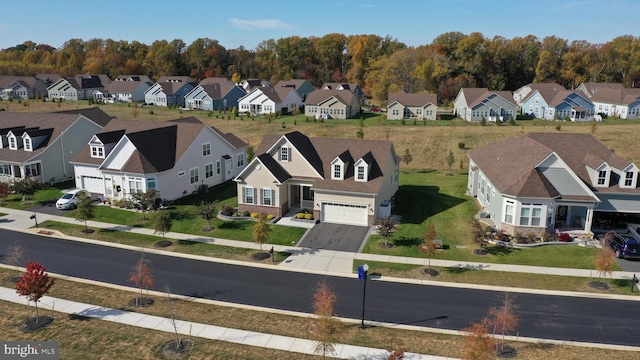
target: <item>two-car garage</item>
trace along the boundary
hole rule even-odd
[[[363,226],[368,226],[368,206],[361,204],[333,203],[335,202],[322,202],[321,207],[321,221],[325,222]]]
[[[105,192],[104,178],[100,177],[90,176],[82,176],[82,188],[93,194],[104,194]]]

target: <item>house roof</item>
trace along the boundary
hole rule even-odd
[[[43,82],[48,86],[56,82],[57,81],[62,78],[60,74],[36,74],[35,77]]]
[[[103,88],[107,86],[111,81],[109,77],[105,74],[91,74],[87,75],[76,75],[75,77],[65,78],[75,89],[90,89]]]
[[[102,127],[104,127],[112,120],[116,118],[107,114],[98,107],[93,107],[91,108],[87,108],[71,110],[67,110],[58,112],[56,113],[65,114],[79,114],[84,116]]]
[[[353,99],[356,95],[350,91],[330,89],[317,89],[309,93],[305,101],[305,105],[316,105],[332,97],[337,98],[341,102],[348,105],[352,103]]]
[[[508,102],[516,106],[514,102],[512,93],[508,91],[491,91],[486,88],[463,88],[459,90],[464,96],[468,107],[472,108],[479,104],[486,99],[492,95],[495,94],[501,97]]]
[[[230,80],[224,77],[210,77],[202,79],[199,83],[199,85],[207,85],[215,83],[223,84],[225,83],[229,83],[233,84],[234,83]]]
[[[3,129],[0,129],[0,135],[5,135],[10,131],[20,135],[26,131],[39,130],[46,130],[51,134],[39,146],[31,151],[25,151],[22,149],[12,150],[7,147],[0,149],[0,160],[4,162],[10,162],[21,163],[43,152],[49,144],[53,142],[79,118],[79,114],[51,113],[35,113],[27,112],[23,113],[5,112],[0,112],[0,123]]]
[[[282,183],[291,178],[291,175],[272,157],[265,153],[263,153],[256,158],[274,175],[278,182]]]
[[[548,106],[556,107],[562,103],[568,98],[572,95],[574,94],[583,98],[588,102],[590,103],[590,101],[583,96],[577,92],[572,90],[566,90],[562,91],[558,91],[555,95],[551,100],[546,102],[550,105]],[[575,109],[585,110],[584,109],[584,108],[579,107],[575,107]]]
[[[591,101],[610,104],[617,104],[628,105],[639,100],[640,96],[640,89],[636,88],[624,88],[622,84],[612,83],[584,83],[582,90],[586,90],[586,95]]]
[[[105,90],[110,93],[114,94],[121,93],[132,93],[139,89],[142,84],[147,83],[150,87],[153,83],[147,76],[143,76],[125,75],[118,78],[107,85]]]
[[[436,105],[437,105],[437,94],[417,93],[407,93],[403,91],[398,93],[390,93],[388,96],[388,105],[390,105],[396,101],[406,106],[422,106],[426,105],[430,103]]]
[[[529,133],[520,137],[513,137],[481,147],[468,155],[501,193],[521,197],[539,197],[546,198],[559,196],[577,200],[593,199],[590,193],[575,189],[581,185],[577,183],[571,184],[572,179],[568,179],[569,174],[559,174],[558,170],[539,167],[540,163],[554,152],[582,182],[592,192],[604,191],[609,192],[639,192],[634,189],[620,189],[617,185],[606,189],[594,187],[588,173],[587,167],[595,168],[605,162],[618,169],[622,169],[632,163],[628,160],[622,159],[589,134],[565,133]]]
[[[41,80],[31,76],[20,76],[0,75],[0,89],[8,88],[14,83],[18,83],[30,89],[42,89],[42,90],[46,89],[47,85]]]
[[[221,99],[225,97],[228,93],[237,86],[231,82],[225,82],[223,83],[210,83],[204,85],[200,84],[201,88],[213,99]]]
[[[257,154],[264,154],[277,143],[283,136],[300,152],[322,177],[314,180],[314,190],[327,190],[377,194],[382,186],[383,175],[382,170],[388,166],[387,161],[393,157],[389,155],[393,150],[393,143],[389,141],[354,139],[316,138],[310,138],[299,132],[295,131],[281,136],[273,135],[265,136],[257,150]],[[345,168],[344,180],[331,180],[331,161],[348,151],[349,156],[343,156],[348,162]],[[353,181],[353,164],[364,157],[369,165],[368,181],[364,182]],[[290,177],[296,174],[289,174]]]
[[[354,92],[356,88],[359,88],[358,84],[354,83],[350,83],[330,82],[326,82],[322,85],[321,89],[334,90],[336,90],[341,87],[345,90],[350,90],[348,91]]]

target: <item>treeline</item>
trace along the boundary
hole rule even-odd
[[[283,79],[304,78],[317,86],[328,81],[346,81],[360,84],[367,94],[377,100],[385,100],[388,93],[400,91],[437,93],[443,102],[453,99],[461,87],[486,87],[493,90],[513,90],[532,82],[555,81],[568,88],[574,88],[583,82],[617,82],[633,88],[640,79],[640,38],[629,35],[617,37],[604,44],[594,44],[584,41],[569,41],[553,36],[540,39],[533,35],[508,39],[501,37],[488,38],[479,33],[464,34],[459,32],[449,32],[436,37],[431,44],[411,48],[391,36],[328,34],[322,37],[291,37],[265,40],[254,49],[226,49],[216,40],[201,37],[188,45],[180,39],[156,41],[149,45],[134,41],[117,41],[109,39],[70,39],[59,49],[29,41],[0,52],[0,75],[34,75],[38,73],[56,73],[67,76],[85,73],[106,73],[112,78],[122,74],[145,74],[154,79],[166,75],[188,75],[197,80],[207,77],[261,78],[276,82]]]

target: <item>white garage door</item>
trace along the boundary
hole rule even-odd
[[[325,222],[338,223],[345,224],[366,226],[368,225],[367,210],[367,205],[348,204],[340,203],[322,203],[321,212],[321,220]]]
[[[96,194],[104,194],[104,181],[102,177],[83,176],[83,185],[84,189],[85,189],[91,193]]]

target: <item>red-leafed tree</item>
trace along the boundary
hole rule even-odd
[[[44,266],[36,262],[29,262],[26,266],[26,272],[21,276],[19,281],[16,283],[15,288],[19,295],[27,297],[28,301],[32,301],[35,303],[36,313],[36,324],[39,320],[38,308],[37,304],[40,299],[43,296],[48,293],[51,288],[55,283],[55,279],[49,277]]]
[[[468,327],[461,330],[463,332],[467,334],[467,335],[463,337],[461,351],[462,349],[462,359],[469,360],[491,360],[495,359],[495,350],[494,348],[495,344],[489,332],[489,327],[485,320],[479,323],[473,323]]]
[[[326,279],[322,279],[318,283],[315,290],[313,298],[313,310],[316,316],[314,320],[314,330],[312,334],[312,338],[315,343],[313,352],[322,354],[323,358],[334,353],[340,332],[342,328],[342,323],[334,315],[334,305],[336,301],[336,293],[326,281]]]
[[[151,262],[143,256],[138,261],[132,268],[128,281],[132,282],[138,286],[140,290],[140,297],[136,297],[135,302],[136,307],[144,304],[143,297],[143,288],[147,289],[153,285],[154,281],[151,266]]]
[[[428,267],[427,265],[426,273],[432,276],[438,275],[438,272],[430,268],[430,262],[431,258],[437,255],[438,245],[435,241],[436,237],[435,225],[432,222],[428,227],[428,228],[424,236],[424,242],[418,245],[418,250],[426,255],[428,260]]]

